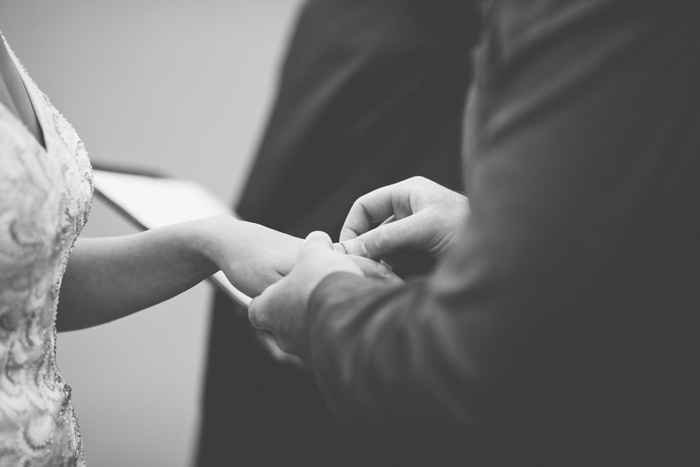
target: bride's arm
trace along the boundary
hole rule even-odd
[[[81,329],[114,320],[166,300],[190,288],[220,269],[224,271],[231,282],[245,294],[256,296],[268,285],[280,279],[292,267],[301,246],[300,239],[257,225],[222,216],[178,224],[121,237],[78,239],[70,257],[60,291],[57,325],[59,331]]]

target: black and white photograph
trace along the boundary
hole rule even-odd
[[[79,0],[66,2],[0,0],[0,467],[317,467],[700,466],[700,3],[691,1],[609,0]]]

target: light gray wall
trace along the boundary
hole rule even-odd
[[[77,0],[58,2],[42,0],[0,0],[0,29],[35,81],[77,130],[94,160],[156,167],[174,176],[200,181],[225,200],[232,200],[238,195],[273,97],[276,74],[299,0]],[[93,329],[58,335],[58,364],[71,387],[86,447],[88,466],[176,467],[189,465],[196,438],[210,295],[210,286],[203,284],[168,302],[131,317]],[[132,233],[134,229],[97,200],[84,235],[99,236]]]

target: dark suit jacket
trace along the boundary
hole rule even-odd
[[[700,81],[699,2],[635,0],[533,1],[496,1],[477,55],[476,82],[469,105],[465,147],[466,173],[472,210],[455,251],[433,276],[394,288],[343,272],[329,276],[314,290],[308,323],[313,371],[333,412],[350,431],[418,457],[432,455],[431,465],[445,465],[456,458],[459,465],[630,465],[700,465]]]
[[[420,174],[454,189],[461,189],[460,149],[464,102],[471,75],[470,52],[476,40],[480,15],[471,3],[454,0],[311,0],[301,10],[284,63],[277,98],[251,172],[237,210],[243,218],[301,237],[314,230],[324,230],[336,238],[349,209],[356,198],[378,187]],[[238,319],[231,303],[220,294],[216,299],[210,331],[210,341],[198,462],[200,466],[236,465],[366,465],[366,461],[352,460],[353,453],[362,447],[349,445],[323,402],[311,374],[272,361],[258,345],[244,314]]]
[[[422,175],[455,189],[461,189],[460,152],[462,114],[470,75],[470,51],[477,34],[477,14],[470,2],[438,1],[426,8],[425,2],[401,0],[327,0],[309,2],[301,15],[285,61],[275,106],[238,207],[238,213],[244,218],[301,237],[316,228],[337,236],[349,208],[358,197],[378,187],[399,181],[414,175]]]

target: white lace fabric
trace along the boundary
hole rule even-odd
[[[82,444],[70,397],[70,388],[61,377],[56,364],[56,345],[55,318],[61,281],[72,246],[87,220],[93,193],[92,171],[86,150],[72,127],[38,88],[8,47],[26,87],[43,132],[46,150],[21,121],[0,103],[0,466],[85,466]]]

